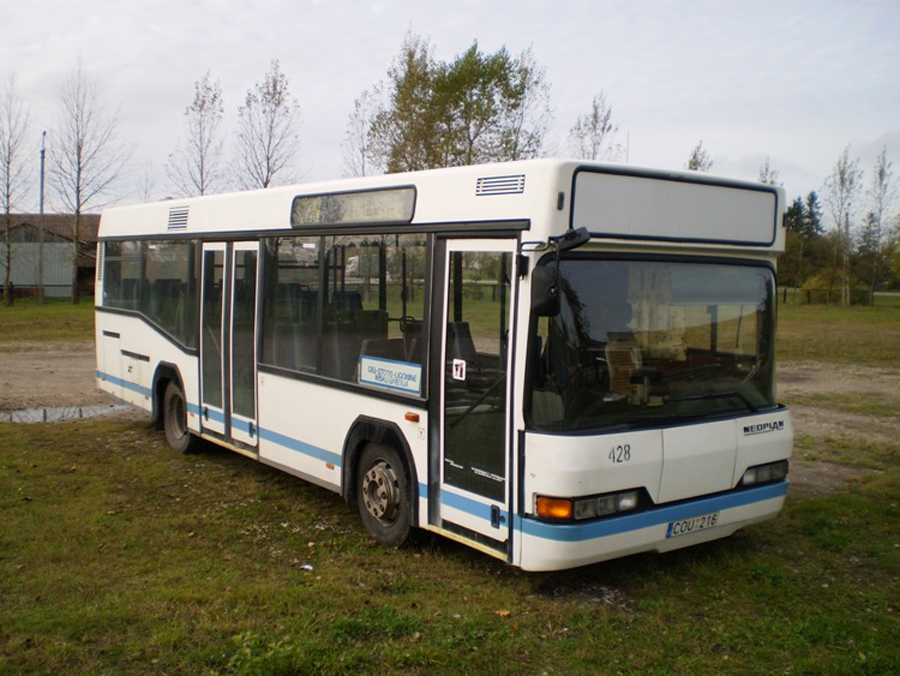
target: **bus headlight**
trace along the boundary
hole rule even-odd
[[[769,463],[748,468],[745,472],[741,480],[741,485],[745,486],[782,480],[787,476],[788,468],[788,460],[776,461],[778,462]]]
[[[629,490],[624,492],[572,499],[546,497],[541,495],[536,498],[536,512],[539,517],[557,520],[565,519],[584,520],[637,509],[640,503],[639,490]]]

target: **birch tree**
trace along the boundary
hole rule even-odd
[[[843,307],[849,307],[851,299],[850,258],[852,246],[852,223],[855,217],[857,201],[861,187],[863,176],[858,159],[850,160],[849,145],[844,150],[825,184],[826,200],[835,230],[838,235],[839,254],[841,261],[841,302]]]
[[[26,142],[29,125],[29,114],[20,97],[16,84],[15,75],[11,73],[0,95],[0,184],[0,206],[3,210],[5,225],[4,281],[3,290],[4,304],[9,307],[13,303],[11,278],[12,262],[12,212],[18,208],[19,201],[24,198],[29,188],[29,175],[25,161]]]
[[[896,195],[896,186],[893,179],[892,163],[887,158],[887,150],[885,146],[876,159],[870,186],[866,192],[867,202],[867,211],[860,237],[860,253],[867,263],[872,299],[882,271],[887,267],[885,245],[888,215]]]

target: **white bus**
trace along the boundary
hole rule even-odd
[[[575,161],[535,160],[343,180],[110,209],[101,217],[96,294],[97,377],[100,388],[149,411],[175,449],[188,452],[200,437],[337,492],[358,508],[365,527],[384,545],[398,546],[414,528],[437,532],[528,570],[564,569],[642,551],[666,551],[719,538],[778,514],[785,499],[793,433],[787,409],[775,401],[775,259],[784,247],[781,189],[692,173],[663,172]]]

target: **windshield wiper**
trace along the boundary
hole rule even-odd
[[[718,392],[707,392],[693,395],[671,396],[666,399],[669,401],[688,401],[709,400],[727,398],[735,398],[741,401],[747,409],[754,413],[759,411],[759,407],[757,406],[748,398],[742,393],[736,390],[729,390]]]

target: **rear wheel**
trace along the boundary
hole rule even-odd
[[[391,547],[399,547],[407,540],[412,526],[412,491],[409,471],[399,452],[394,447],[371,443],[362,452],[356,482],[357,506],[366,529],[382,544]]]
[[[162,416],[163,420],[163,425],[168,443],[174,449],[182,453],[191,452],[196,446],[198,438],[189,431],[187,423],[187,403],[183,392],[179,384],[175,381],[170,381],[167,386],[164,395]]]

